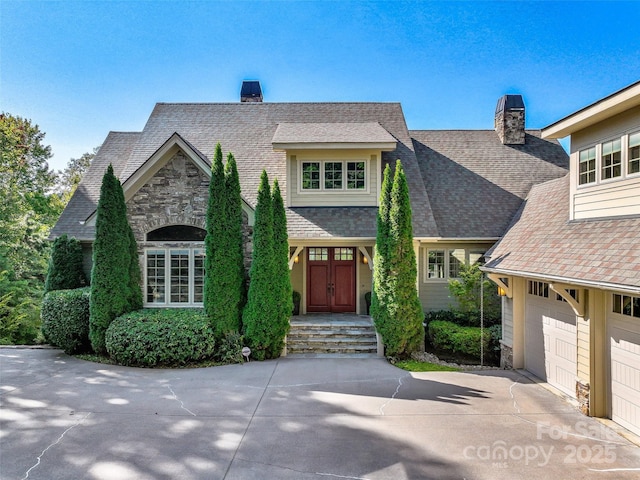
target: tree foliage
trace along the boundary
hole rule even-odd
[[[137,250],[131,229],[126,216],[126,208],[122,186],[113,173],[113,169],[110,164],[103,178],[97,211],[95,240],[93,246],[93,265],[91,278],[90,325],[90,340],[95,353],[105,353],[105,332],[114,318],[138,308],[142,301],[140,287],[134,280],[140,278]]]
[[[392,179],[390,166],[387,164],[384,170],[377,216],[377,232],[374,258],[373,277],[373,286],[371,300],[370,312],[376,323],[381,325],[389,322],[388,304],[386,300],[389,296],[389,248],[390,222],[389,217],[391,205],[391,199]]]
[[[412,215],[408,187],[401,163],[398,159],[396,165],[392,189],[388,198],[388,183],[390,175],[385,168],[385,180],[387,184],[383,189],[384,206],[381,201],[378,231],[383,242],[380,249],[382,265],[376,276],[374,272],[374,290],[377,304],[374,316],[375,325],[383,340],[387,355],[398,356],[405,356],[419,349],[423,338],[422,322],[424,318],[416,286],[417,270],[412,231]]]
[[[69,160],[65,169],[58,172],[58,190],[65,205],[69,200],[73,194],[84,175],[90,166],[93,159],[100,147],[95,147],[92,153],[87,152],[77,159],[73,158]]]
[[[59,237],[53,242],[45,285],[45,293],[55,290],[73,289],[86,286],[86,279],[83,268],[83,261],[82,248],[80,242],[74,238],[69,238],[66,234]]]
[[[252,350],[252,354],[259,360],[278,357],[281,353],[278,349],[277,328],[273,328],[277,322],[279,310],[277,295],[272,286],[275,274],[274,245],[273,205],[267,172],[263,171],[261,177],[255,214],[253,245],[253,258],[250,273],[250,282],[247,303],[243,312],[243,320],[244,336]]]
[[[49,251],[47,235],[63,209],[63,203],[59,196],[53,192],[57,175],[49,168],[48,161],[51,157],[51,149],[43,143],[45,134],[29,120],[7,113],[0,113],[0,300],[3,306],[0,310],[0,329],[5,343],[31,343],[39,332],[39,314]]]
[[[212,166],[207,214],[207,234],[205,238],[206,251],[204,307],[218,339],[222,339],[227,332],[240,332],[241,312],[244,294],[244,281],[242,227],[242,210],[239,181],[235,159],[232,154],[228,154],[226,167],[223,165],[221,144],[217,143]]]
[[[501,302],[500,298],[497,294],[495,286],[491,281],[485,278],[478,262],[472,265],[462,264],[459,271],[459,278],[449,280],[448,285],[450,294],[456,299],[456,304],[451,307],[460,317],[465,319],[467,325],[472,326],[480,326],[481,312],[481,303],[484,316],[485,326],[493,325],[501,322]]]
[[[289,322],[293,309],[292,289],[289,268],[289,250],[286,215],[278,181],[275,178],[272,193],[273,206],[274,264],[274,273],[272,285],[273,291],[277,301],[277,315],[274,321],[274,352],[281,352],[284,346],[284,340],[289,330]]]

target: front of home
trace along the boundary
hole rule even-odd
[[[185,307],[202,305],[205,222],[211,159],[217,142],[236,158],[242,190],[245,225],[246,268],[250,265],[251,231],[260,175],[265,168],[271,180],[278,178],[285,203],[288,227],[292,287],[301,294],[301,313],[366,313],[366,293],[371,291],[377,212],[383,168],[400,158],[408,180],[413,217],[414,247],[418,261],[417,289],[425,311],[450,308],[447,280],[456,277],[460,264],[476,262],[499,239],[533,184],[566,175],[568,158],[557,141],[541,139],[540,131],[524,129],[524,105],[520,96],[508,95],[499,100],[495,116],[495,130],[465,131],[409,131],[400,103],[263,103],[259,82],[246,82],[243,91],[254,92],[235,103],[156,104],[142,132],[110,132],[52,233],[53,238],[66,233],[82,241],[87,273],[91,268],[91,247],[95,234],[95,218],[102,177],[109,163],[123,185],[129,220],[139,245],[145,307]]]
[[[542,129],[542,137],[551,139],[571,136],[570,173],[566,176],[534,187],[521,210],[502,239],[489,254],[485,269],[504,291],[503,310],[503,365],[515,368],[524,368],[579,402],[582,411],[589,415],[609,418],[640,435],[640,81]]]

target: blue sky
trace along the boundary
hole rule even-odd
[[[432,2],[296,1],[286,2],[206,1],[27,1],[0,0],[0,110],[29,118],[40,126],[55,155],[49,165],[62,170],[68,161],[98,146],[110,131],[140,131],[156,102],[236,102],[242,79],[260,79],[266,101],[401,101],[409,129],[492,129],[496,100],[505,93],[522,93],[527,107],[527,128],[539,128],[640,79],[640,2]]]

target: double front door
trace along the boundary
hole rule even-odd
[[[312,247],[307,249],[307,312],[356,312],[356,290],[355,286],[356,249],[351,247]]]

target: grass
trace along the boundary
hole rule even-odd
[[[420,372],[443,371],[460,371],[460,369],[458,368],[441,365],[428,362],[424,362],[413,360],[404,360],[400,361],[397,361],[394,365],[404,370],[414,372]]]

